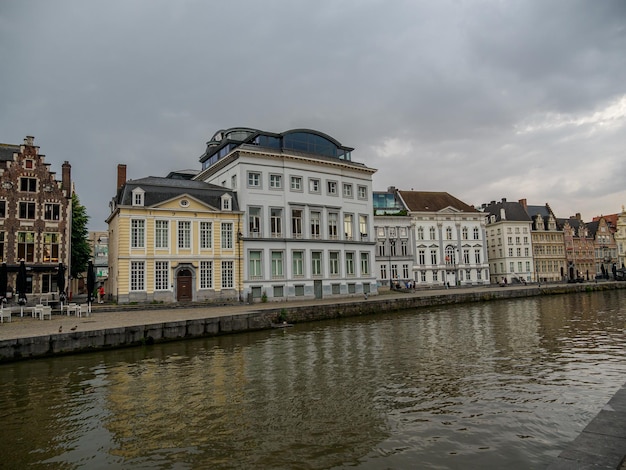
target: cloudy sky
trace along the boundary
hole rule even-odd
[[[115,193],[117,163],[128,164],[128,177],[163,176],[176,169],[200,169],[199,159],[209,138],[219,129],[242,126],[277,132],[303,127],[319,130],[356,149],[352,158],[378,170],[374,177],[374,190],[383,190],[392,185],[405,190],[446,191],[469,204],[526,198],[530,204],[550,204],[559,218],[580,212],[584,219],[619,212],[626,201],[626,5],[623,0],[590,1],[570,0],[218,0],[9,0],[0,2],[0,142],[19,144],[30,134],[60,178],[62,161],[69,160],[79,197],[91,217],[90,229],[105,229],[109,202]]]

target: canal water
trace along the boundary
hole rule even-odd
[[[290,328],[0,365],[0,468],[93,469],[331,469],[336,468],[389,469],[421,468],[544,469],[597,413],[626,380],[626,292],[609,291],[460,305],[306,324]]]

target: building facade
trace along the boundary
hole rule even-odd
[[[548,204],[543,206],[535,205],[528,205],[526,199],[521,199],[520,202],[532,220],[532,241],[534,264],[534,279],[538,282],[561,282],[567,278],[566,271],[566,267],[565,246],[563,228],[559,221]]]
[[[618,261],[616,240],[613,233],[614,229],[611,225],[608,218],[601,216],[586,224],[590,235],[594,241],[594,249],[595,267],[594,276],[598,279],[613,279],[614,276],[613,271],[621,267]]]
[[[111,213],[108,219],[108,296],[119,303],[160,301],[169,302],[240,300],[242,293],[242,245],[241,241],[242,217],[235,194],[228,189],[198,181],[179,179],[150,177],[126,181],[126,166],[118,166],[118,193],[111,203]]]
[[[39,147],[34,144],[34,137],[27,136],[22,145],[0,144],[0,260],[7,265],[9,291],[14,289],[19,264],[23,259],[27,268],[27,293],[38,294],[57,293],[57,274],[60,263],[66,268],[64,272],[69,273],[71,246],[71,220],[73,187],[71,177],[71,166],[66,160],[62,165],[62,180],[55,179],[56,173],[51,170],[51,164],[46,162],[45,155],[39,153]]]
[[[568,219],[559,220],[563,228],[567,267],[567,281],[572,282],[578,280],[589,280],[593,278],[596,267],[594,238],[590,233],[580,214],[576,214]]]
[[[415,239],[415,260],[412,270],[413,279],[417,287],[426,286],[448,286],[481,285],[489,284],[489,270],[485,232],[485,215],[473,207],[445,192],[409,191],[397,190],[398,196],[408,211]]]
[[[499,202],[492,201],[488,204],[483,204],[482,208],[487,216],[487,226],[488,254],[492,283],[506,283],[506,284],[531,282],[534,278],[533,253],[531,235],[532,222],[523,205],[518,202],[509,202],[504,198]]]
[[[242,230],[243,252],[243,292],[245,301],[282,300],[292,298],[324,298],[378,292],[374,273],[375,241],[373,234],[372,175],[377,171],[351,160],[352,148],[346,147],[330,136],[310,129],[296,129],[281,133],[273,133],[247,128],[232,128],[216,132],[208,143],[206,151],[200,158],[202,170],[194,179],[228,187],[237,195],[241,209],[245,214],[245,223]]]

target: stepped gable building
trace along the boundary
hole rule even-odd
[[[622,210],[617,216],[616,220],[614,237],[616,242],[617,250],[618,266],[624,268],[626,265],[626,209],[622,204]]]
[[[72,194],[71,166],[66,160],[62,165],[61,180],[55,179],[56,173],[51,170],[51,164],[46,162],[45,155],[39,153],[39,147],[34,144],[34,137],[27,136],[22,145],[0,144],[0,261],[7,264],[9,289],[15,289],[17,272],[20,261],[24,260],[27,270],[27,294],[57,293],[57,274],[60,263],[66,268],[70,265]]]
[[[236,194],[227,188],[183,178],[146,177],[134,180],[126,180],[126,165],[118,165],[118,192],[111,202],[111,213],[108,219],[108,295],[119,303],[159,301],[173,302],[238,300],[241,296],[242,278],[240,233],[242,229],[242,218]]]
[[[489,267],[487,259],[487,248],[485,234],[485,216],[479,211],[446,192],[412,191],[398,190],[398,194],[410,217],[415,238],[415,262],[413,268],[413,275],[417,287],[434,285],[443,286],[480,285],[489,283]]]
[[[596,217],[590,222],[586,224],[589,234],[593,238],[594,246],[595,268],[594,274],[595,278],[602,279],[614,278],[613,271],[620,267],[618,263],[617,250],[617,245],[615,240],[610,217]],[[617,216],[613,219],[617,222]]]
[[[542,205],[528,205],[526,199],[520,199],[520,203],[524,208],[532,220],[532,240],[534,263],[535,279],[539,282],[559,282],[567,279],[566,270],[566,263],[564,237],[563,228],[559,221],[548,204]]]
[[[586,225],[582,220],[580,213],[567,219],[558,219],[563,228],[567,267],[567,281],[572,282],[579,280],[590,280],[594,275],[596,269],[595,264],[594,239]]]
[[[246,301],[281,300],[293,298],[323,298],[377,293],[376,277],[374,272],[375,240],[373,233],[372,176],[376,170],[352,160],[352,148],[343,145],[333,138],[321,132],[309,129],[297,129],[276,133],[248,128],[232,128],[216,132],[207,144],[206,152],[199,158],[203,169],[194,179],[228,187],[237,195],[241,209],[245,212],[245,223],[241,232],[243,246],[243,290]]]
[[[415,236],[413,230],[413,222],[395,187],[389,187],[387,191],[373,191],[374,231],[376,237],[377,246],[376,257],[376,268],[379,284],[391,287],[394,281],[398,287],[413,286],[415,261]]]
[[[524,205],[519,202],[510,202],[503,198],[500,202],[492,201],[488,204],[483,204],[482,209],[487,216],[487,239],[489,262],[492,283],[526,283],[531,281],[535,278],[533,262],[533,254],[531,234],[532,226],[532,219],[526,211]]]

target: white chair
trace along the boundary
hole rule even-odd
[[[12,307],[7,307],[9,308],[4,308],[0,309],[0,323],[3,323],[5,318],[7,319],[7,322],[11,322]]]
[[[31,313],[33,318],[40,318],[41,316],[41,312],[44,306],[43,304],[38,304],[33,307],[26,307],[30,309],[31,309]]]
[[[67,314],[69,317],[72,313],[76,314],[77,313],[77,309],[78,307],[76,303],[69,303],[66,307],[67,310]]]
[[[81,316],[83,315],[86,316],[90,316],[89,305],[85,303],[86,304],[80,304],[79,307]]]
[[[47,305],[45,307],[44,305],[40,311],[40,319],[43,320],[44,320],[46,316],[51,320],[52,318],[52,310],[51,306]]]

